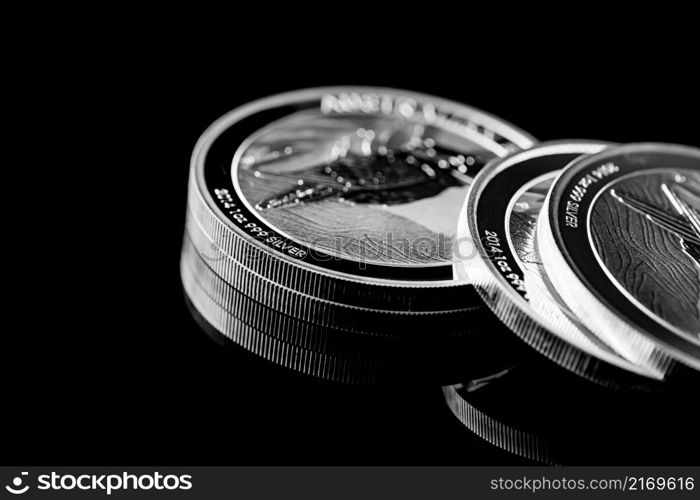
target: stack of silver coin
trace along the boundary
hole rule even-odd
[[[587,442],[577,442],[578,449],[594,450],[603,435],[627,444],[617,447],[635,451],[631,435],[647,446],[655,435],[660,438],[655,446],[682,446],[671,438],[671,430],[686,434],[692,424],[690,402],[697,391],[700,362],[700,150],[691,147],[653,143],[618,145],[593,141],[547,142],[490,163],[476,178],[463,205],[457,235],[473,242],[476,250],[462,265],[486,305],[523,341],[560,368],[554,371],[526,362],[484,371],[481,376],[442,389],[451,409],[466,426],[488,441],[523,456],[545,462],[563,461],[572,447],[561,448],[562,434],[555,428],[563,422],[575,435],[588,427]],[[573,390],[565,371],[615,394],[615,402],[602,405],[606,392],[596,391],[584,397],[589,388]],[[658,432],[666,415],[672,419],[663,434]],[[605,411],[605,427],[595,422],[601,413]]]
[[[510,410],[497,388],[544,402],[570,381],[562,372],[591,386],[627,393],[656,393],[700,370],[700,151],[690,147],[649,143],[624,145],[577,140],[537,143],[530,135],[485,112],[437,97],[394,89],[338,87],[295,91],[252,102],[221,117],[201,136],[192,157],[181,271],[185,291],[194,314],[206,328],[272,362],[316,377],[349,383],[374,383],[400,364],[423,374],[455,363],[474,368],[459,383],[443,387],[450,408],[466,426],[488,441],[530,458],[552,462],[557,452],[547,448],[547,427],[521,425],[498,416]]]
[[[534,144],[532,137],[491,115],[454,102],[417,93],[379,88],[343,88],[306,89],[270,97],[245,105],[220,118],[204,133],[193,152],[181,270],[186,293],[199,320],[247,349],[271,361],[311,375],[346,382],[373,382],[385,372],[389,359],[414,358],[418,351],[439,360],[441,353],[455,352],[456,340],[493,327],[491,315],[462,272],[456,235],[458,214],[474,175],[488,162]]]

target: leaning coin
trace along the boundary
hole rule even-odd
[[[640,376],[658,379],[663,378],[663,374],[644,365],[638,366],[625,359],[594,335],[576,317],[564,310],[550,297],[546,297],[539,274],[540,265],[535,251],[534,236],[540,206],[551,183],[561,169],[582,155],[597,153],[608,146],[604,142],[560,141],[542,144],[530,150],[515,153],[504,159],[492,163],[477,176],[465,203],[458,233],[464,237],[464,248],[474,245],[471,253],[465,256],[465,268],[477,291],[498,317],[522,339],[542,354],[576,374],[605,385],[617,387],[636,386]],[[532,307],[530,293],[534,288],[538,290],[538,308]]]
[[[642,364],[652,364],[662,371],[675,359],[700,370],[700,150],[686,146],[645,143],[612,148],[574,163],[556,180],[543,205],[537,233],[538,250],[552,284],[569,307],[591,330],[602,336],[616,351]]]
[[[532,138],[505,122],[470,107],[435,97],[400,90],[358,87],[337,87],[304,90],[274,96],[245,105],[219,119],[204,134],[193,152],[188,207],[212,240],[233,258],[286,287],[332,301],[380,309],[413,311],[464,308],[479,302],[475,294],[456,290],[467,285],[455,275],[454,230],[461,202],[475,173],[488,161],[514,150],[533,146]]]

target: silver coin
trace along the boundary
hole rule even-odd
[[[598,142],[560,141],[543,144],[492,163],[477,177],[464,204],[459,230],[475,247],[472,257],[465,260],[466,271],[485,302],[504,323],[526,342],[550,359],[579,375],[610,386],[624,385],[622,381],[636,385],[641,381],[627,373],[660,380],[666,373],[648,365],[638,365],[626,359],[603,342],[548,292],[534,244],[534,234],[540,207],[551,183],[561,169],[581,156],[602,151],[608,144]]]
[[[399,90],[364,88],[322,88],[282,94],[246,105],[221,118],[203,135],[193,153],[189,204],[190,210],[212,238],[226,253],[241,262],[253,255],[267,261],[277,260],[277,282],[292,289],[347,304],[397,310],[431,310],[430,293],[417,293],[406,289],[441,288],[464,284],[455,274],[454,229],[460,203],[475,173],[491,159],[534,144],[531,138],[508,124],[475,109],[435,97]],[[454,299],[458,308],[464,306],[464,299]],[[445,296],[456,297],[460,294],[445,292]]]
[[[700,370],[700,150],[683,146],[660,144],[631,144],[611,149],[573,163],[555,182],[543,205],[537,233],[538,250],[553,286],[572,311],[592,330],[603,336],[610,345],[630,359],[662,369],[675,359]]]

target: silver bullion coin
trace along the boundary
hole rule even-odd
[[[603,336],[610,345],[630,359],[664,368],[674,359],[700,370],[700,150],[686,146],[646,143],[620,146],[580,160],[566,169],[553,185],[543,205],[537,232],[538,251],[553,285],[571,310],[592,330]]]
[[[639,385],[638,376],[661,380],[664,374],[650,366],[632,363],[606,344],[547,292],[535,246],[534,237],[539,211],[550,185],[561,169],[581,156],[599,152],[608,147],[606,143],[587,141],[558,141],[541,144],[529,150],[515,153],[504,159],[493,162],[477,176],[465,202],[458,232],[474,247],[464,262],[466,272],[484,301],[505,324],[527,343],[550,359],[577,374],[608,386]],[[535,308],[532,302],[533,290],[537,299]]]
[[[352,359],[325,352],[316,351],[302,347],[294,343],[284,341],[269,335],[267,331],[260,330],[242,320],[220,306],[198,284],[190,272],[182,272],[183,284],[190,307],[198,323],[213,336],[221,335],[250,352],[268,361],[300,373],[331,381],[349,384],[374,384],[381,378],[381,367],[375,361]]]
[[[466,284],[455,272],[455,226],[461,202],[476,172],[490,160],[533,145],[532,137],[502,121],[475,109],[440,98],[400,90],[359,87],[335,87],[297,91],[266,98],[238,108],[215,122],[203,135],[193,153],[188,207],[209,237],[229,255],[291,289],[341,303],[379,309],[412,311],[462,308],[478,303],[475,294],[450,290]],[[437,297],[436,290],[450,287]]]

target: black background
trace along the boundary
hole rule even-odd
[[[299,31],[238,34],[219,38],[196,37],[184,28],[173,39],[154,36],[135,39],[125,25],[111,41],[91,47],[94,37],[79,37],[59,46],[47,43],[39,58],[22,61],[38,74],[26,88],[42,107],[39,128],[25,154],[28,173],[49,183],[40,191],[29,189],[40,224],[20,246],[41,251],[28,268],[39,270],[27,292],[14,292],[21,305],[9,313],[18,319],[6,328],[0,372],[4,397],[2,455],[4,462],[32,464],[377,464],[500,464],[523,463],[476,440],[449,413],[438,387],[401,386],[362,390],[323,384],[282,371],[245,353],[220,348],[199,330],[185,306],[177,268],[185,211],[189,156],[200,133],[218,116],[251,99],[286,90],[319,85],[377,85],[411,89],[469,103],[512,122],[540,139],[583,138],[617,141],[666,141],[700,146],[697,59],[692,45],[639,47],[636,39],[622,39],[599,50],[563,48],[560,32],[536,48],[525,48],[522,33],[499,46],[491,39],[465,35],[449,41],[436,37],[426,44],[417,25],[386,30],[366,41],[362,29],[326,28],[300,40]],[[660,457],[655,463],[687,463],[697,458],[681,455]]]

